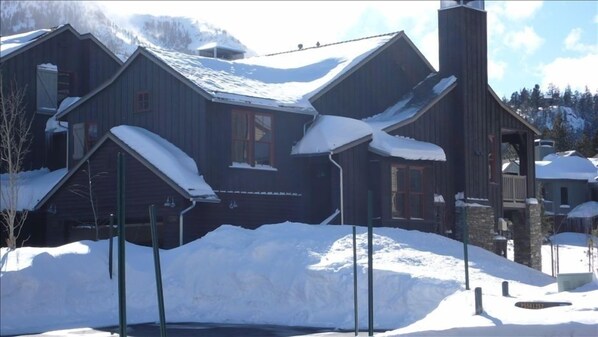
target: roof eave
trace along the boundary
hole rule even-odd
[[[488,83],[487,87],[493,98],[498,102],[501,107],[518,120],[525,126],[531,130],[537,136],[541,135],[541,133],[537,128],[520,116],[515,112],[499,98],[489,84]]]

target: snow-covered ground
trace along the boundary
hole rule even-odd
[[[545,274],[473,246],[469,247],[470,290],[465,290],[464,279],[463,244],[438,235],[387,228],[374,228],[374,308],[376,329],[388,330],[383,336],[414,335],[506,336],[598,336],[598,283],[594,266],[594,281],[574,291],[558,292],[556,280],[550,276],[550,246],[543,247]],[[351,226],[284,223],[263,226],[254,231],[232,226],[223,226],[200,239],[175,249],[161,251],[166,317],[169,322],[187,322],[256,323],[353,329],[353,278]],[[113,254],[115,277],[111,280],[108,275],[108,241],[83,241],[55,248],[22,248],[9,252],[3,248],[0,252],[0,334],[4,335],[83,327],[118,325],[117,254]],[[151,248],[128,244],[126,248],[127,319],[130,324],[159,321]],[[559,243],[560,272],[586,272],[588,268],[586,235],[567,233],[552,238]],[[367,228],[357,227],[359,326],[367,330]],[[570,301],[570,306],[532,310],[515,307],[517,301]],[[482,287],[484,314],[474,315],[474,287]],[[510,297],[502,297],[501,282],[509,281]]]

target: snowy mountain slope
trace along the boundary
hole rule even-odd
[[[81,33],[91,33],[124,61],[132,54],[138,45],[171,49],[186,53],[194,53],[198,46],[211,42],[219,42],[247,50],[243,44],[224,30],[207,23],[188,18],[176,17],[156,17],[148,15],[118,16],[108,12],[98,3],[85,1],[0,1],[0,35],[5,36],[43,28],[49,28],[68,23]],[[253,53],[248,51],[249,56]]]
[[[541,108],[535,112],[530,114],[528,119],[533,124],[541,129],[547,128],[548,129],[552,129],[556,116],[560,115],[564,123],[569,126],[572,132],[577,133],[583,132],[587,122],[571,107],[559,106],[554,105],[547,108]]]

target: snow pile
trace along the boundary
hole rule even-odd
[[[192,197],[201,197],[209,199],[218,199],[212,189],[205,181],[202,175],[199,175],[197,166],[194,160],[177,147],[171,143],[157,135],[143,128],[125,125],[121,125],[116,127],[111,128],[110,132],[146,159],[159,170],[171,179]]]
[[[188,322],[259,323],[327,327],[351,329],[353,325],[353,279],[351,226],[320,226],[292,223],[281,223],[250,230],[224,225],[200,239],[178,248],[161,252],[166,314],[168,322]],[[498,321],[523,323],[530,314],[530,322],[578,327],[572,331],[588,332],[587,327],[598,326],[596,303],[588,300],[598,295],[598,285],[592,284],[584,292],[556,294],[556,285],[551,277],[473,246],[469,247],[471,287],[483,286],[488,316],[473,316],[473,292],[464,290],[462,244],[438,235],[387,228],[376,228],[374,232],[374,307],[376,328],[405,328],[407,333],[419,326],[426,330],[456,326],[493,326]],[[94,327],[118,324],[117,277],[108,278],[108,241],[83,241],[55,248],[22,248],[11,252],[1,251],[2,271],[1,275],[0,328],[4,335],[84,326]],[[151,248],[127,244],[127,318],[129,323],[158,321],[158,316]],[[367,327],[367,228],[357,227],[359,315],[361,327]],[[519,300],[566,300],[574,302],[572,306],[534,312],[514,307],[514,301]],[[514,298],[499,297],[502,280],[509,280]],[[115,271],[117,258],[114,253]]]
[[[66,175],[67,169],[60,169],[51,172],[46,168],[36,170],[23,172],[18,174],[17,179],[17,185],[18,199],[14,205],[9,196],[9,183],[10,175],[6,173],[0,175],[0,210],[14,206],[17,211],[28,210],[33,210],[41,199]]]
[[[594,201],[588,201],[577,206],[567,214],[567,218],[590,218],[598,216],[598,202]]]
[[[41,29],[37,30],[14,35],[4,36],[0,37],[0,57],[5,57],[23,47],[34,41],[52,30],[48,29]]]
[[[369,146],[370,150],[383,156],[390,156],[403,158],[409,160],[423,160],[446,161],[446,156],[443,150],[440,146],[427,142],[419,141],[412,138],[400,136],[393,136],[381,130],[376,130],[372,141]]]

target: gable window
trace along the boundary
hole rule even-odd
[[[566,187],[561,187],[560,190],[560,201],[561,205],[567,205],[569,204],[568,195],[568,188]]]
[[[233,163],[245,163],[254,166],[273,166],[273,118],[271,114],[246,111],[234,110],[232,113],[232,130],[231,134],[232,142],[232,151],[231,155]]]
[[[392,202],[391,209],[391,214],[393,218],[413,219],[424,219],[424,168],[418,166],[396,165],[391,165],[391,198]]]
[[[145,112],[150,110],[150,97],[149,92],[145,91],[140,91],[136,93],[135,100],[135,112]]]
[[[73,124],[73,159],[77,160],[82,158],[93,146],[97,142],[98,138],[98,130],[97,123],[93,122],[86,122],[82,123]]]
[[[57,97],[58,75],[57,66],[50,64],[41,64],[37,66],[36,91],[37,113],[51,115],[55,115],[57,108]]]
[[[72,96],[74,79],[74,73],[67,71],[59,71],[57,75],[57,103],[59,103],[66,98]]]

